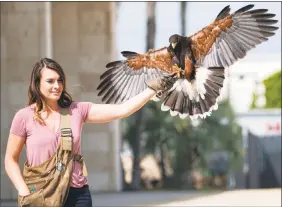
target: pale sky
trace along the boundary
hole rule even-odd
[[[240,112],[246,112],[251,101],[251,97],[254,87],[254,79],[262,79],[281,68],[281,2],[188,2],[187,5],[186,32],[187,30],[187,36],[197,32],[212,22],[218,14],[225,6],[230,5],[232,13],[238,9],[248,4],[255,4],[255,9],[264,8],[268,9],[270,13],[276,14],[276,19],[280,21],[275,25],[280,28],[276,31],[276,35],[270,38],[269,41],[263,43],[250,51],[244,59],[238,61],[235,65],[230,68],[230,73],[232,77],[230,81],[231,100],[235,111]],[[146,22],[146,2],[120,2],[116,26],[117,36],[117,59],[123,59],[119,51],[127,50],[141,53],[145,52]],[[168,40],[169,36],[176,33],[180,33],[180,2],[157,2],[156,18],[157,22],[155,48],[159,48],[168,45]],[[240,81],[236,78],[238,74],[247,74],[246,79]]]

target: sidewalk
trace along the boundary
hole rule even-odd
[[[124,207],[135,206],[152,206],[181,200],[186,200],[197,197],[202,196],[209,195],[212,193],[193,191],[145,191],[143,192],[129,192],[97,193],[93,193],[92,196],[93,206],[106,207],[113,207],[120,206]],[[17,207],[17,201],[1,201],[1,207]]]
[[[213,193],[207,193],[195,191],[156,191],[154,192],[129,192],[117,193],[109,194],[93,195],[93,206],[103,206],[107,207],[120,206],[126,207],[133,206],[138,206],[147,207],[152,206],[159,205],[163,206],[164,204],[173,202],[178,201],[185,201],[193,198],[197,198],[197,197],[210,195]]]
[[[92,194],[93,206],[106,207],[122,206],[125,207],[133,206],[152,207],[162,207],[189,206],[193,207],[198,206],[200,207],[205,206],[212,206],[216,207],[225,206],[273,206],[281,206],[281,188],[276,189],[269,189],[247,190],[239,190],[220,192],[212,192],[182,191],[169,191],[147,192],[133,192],[111,193],[96,193]],[[9,201],[1,202],[1,206],[6,207],[16,207],[17,203],[14,201],[7,202]]]
[[[256,206],[265,207],[265,206],[270,207],[281,207],[281,188],[279,189],[260,189],[244,190],[228,191],[220,193],[216,195],[210,195],[197,198],[184,201],[178,201],[167,203],[164,205],[160,205],[157,207],[174,207],[179,206],[186,207],[188,206],[193,207],[212,207],[210,206],[219,207],[233,206],[240,207],[245,207],[247,206],[252,207]]]

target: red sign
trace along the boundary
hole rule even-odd
[[[278,122],[274,123],[276,124],[271,124],[267,123],[266,125],[268,133],[269,132],[279,132],[280,130],[280,123]]]

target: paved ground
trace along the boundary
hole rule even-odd
[[[157,205],[162,207],[177,206],[189,206],[193,207],[200,206],[198,207],[209,206],[218,206],[216,207],[225,206],[245,206],[253,206],[251,207],[258,206],[273,206],[277,207],[281,206],[281,188],[279,189],[274,189],[252,190],[240,190],[223,192],[215,195],[202,196],[200,197],[183,201],[178,201],[167,203],[164,205]]]
[[[134,192],[112,193],[98,193],[92,195],[93,201],[93,206],[105,207],[116,206],[122,206],[127,207],[131,206],[154,207],[185,206],[255,206],[281,206],[281,188],[279,189],[253,190],[241,190],[221,192],[213,192],[181,191],[169,191],[147,192]],[[6,207],[16,207],[17,203],[14,201],[1,201],[1,206]]]
[[[96,193],[92,194],[93,206],[105,207],[124,206],[122,207],[137,206],[153,206],[164,203],[168,203],[180,200],[187,200],[192,198],[196,198],[198,196],[210,195],[212,193],[206,193],[194,191],[153,191],[149,192],[145,191],[143,192],[138,192],[106,193]],[[1,207],[13,207],[17,206],[16,201],[1,201]]]

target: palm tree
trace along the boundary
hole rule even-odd
[[[132,187],[133,190],[140,190],[140,163],[141,151],[140,146],[141,134],[143,130],[142,125],[144,121],[144,111],[146,110],[145,105],[144,107],[137,112],[136,111],[135,118],[135,122],[133,123],[138,123],[135,128],[134,136],[132,142],[132,148],[134,157],[133,166]],[[147,51],[154,48],[155,43],[156,23],[155,12],[156,2],[147,2],[147,22],[146,51]]]
[[[181,35],[184,36],[186,35],[186,3],[187,2],[183,1],[181,3],[180,1],[181,7],[181,11],[180,15],[181,21]]]

